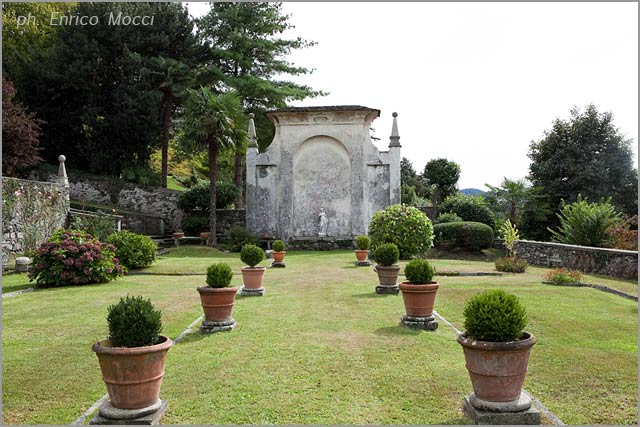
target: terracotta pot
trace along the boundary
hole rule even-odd
[[[400,269],[400,265],[395,264],[391,266],[384,266],[378,265],[374,268],[378,275],[379,279],[379,284],[383,286],[396,286],[399,273]]]
[[[408,316],[417,317],[427,317],[432,315],[435,303],[436,293],[439,287],[438,283],[424,284],[412,284],[408,282],[403,282],[398,285],[402,292],[406,313]]]
[[[211,233],[208,232],[203,232],[199,234],[199,237],[206,240],[209,238],[209,234]]]
[[[207,286],[197,287],[199,293],[206,321],[219,322],[224,322],[232,320],[232,312],[235,301],[237,287],[214,288]]]
[[[173,234],[173,238],[176,239],[184,237],[186,235],[182,232],[174,232]]]
[[[125,347],[112,347],[109,339],[100,341],[93,345],[92,349],[98,357],[104,381],[113,407],[121,409],[137,409],[147,407],[157,402],[162,381],[167,352],[173,344],[172,340],[165,336],[161,336],[161,343],[150,346],[129,348]]]
[[[368,250],[355,250],[355,254],[358,262],[363,262],[367,260],[368,256]]]
[[[267,267],[245,267],[241,269],[243,277],[243,283],[246,288],[251,289],[258,289],[262,288],[263,280],[264,275]]]
[[[499,342],[477,341],[470,338],[463,334],[458,336],[457,341],[463,348],[467,367],[476,397],[483,400],[494,402],[506,402],[519,399],[527,370],[531,347],[536,343],[536,337],[529,333],[524,332],[519,341]]]
[[[281,263],[283,262],[285,257],[286,251],[273,251],[272,253],[274,261],[277,262]]]

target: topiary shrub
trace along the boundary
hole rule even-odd
[[[157,244],[151,238],[125,230],[113,233],[108,237],[107,242],[115,246],[115,254],[120,261],[120,263],[129,269],[138,269],[148,267],[156,260],[157,252]]]
[[[448,246],[450,249],[458,248],[470,250],[479,250],[491,247],[494,237],[492,228],[485,224],[474,222],[453,222],[449,223],[435,224],[434,229],[435,241],[434,243],[436,247]]]
[[[240,255],[241,261],[250,267],[254,267],[258,264],[265,259],[265,254],[263,249],[251,244],[247,244],[242,247]]]
[[[474,340],[482,341],[501,342],[513,341],[520,337],[527,323],[527,315],[517,296],[508,293],[500,289],[494,289],[477,294],[465,303],[464,312],[464,327],[468,336]]]
[[[398,262],[400,253],[398,248],[395,244],[391,243],[386,243],[388,244],[383,244],[376,248],[371,255],[371,258],[378,264],[382,266],[392,266]]]
[[[547,272],[543,274],[543,280],[556,284],[575,283],[579,283],[582,278],[582,274],[581,271],[562,268],[557,268]]]
[[[435,221],[436,224],[440,223],[457,222],[461,222],[464,220],[456,214],[451,212],[447,212],[449,213],[440,213]]]
[[[370,241],[369,237],[364,235],[361,235],[356,237],[355,241],[356,245],[357,250],[368,250],[370,246]]]
[[[109,338],[113,347],[140,347],[153,345],[159,343],[159,335],[162,329],[161,312],[155,309],[150,300],[145,300],[142,296],[132,297],[128,295],[124,298],[121,298],[117,304],[109,306],[107,318],[109,329]]]
[[[392,205],[375,213],[369,225],[368,233],[371,240],[371,248],[375,250],[379,246],[386,243],[392,243],[396,245],[399,250],[400,258],[404,259],[408,259],[414,256],[426,253],[431,246],[433,239],[433,227],[428,217],[417,208],[405,205]]]
[[[32,259],[33,266],[28,276],[31,282],[35,280],[39,286],[56,286],[99,283],[110,282],[126,272],[126,267],[121,266],[119,261],[115,254],[115,246],[99,241],[84,231],[72,230],[58,230],[32,254]]]
[[[463,221],[478,222],[485,224],[493,228],[495,224],[495,217],[482,196],[473,196],[459,193],[448,197],[440,204],[439,208],[442,213],[453,213],[460,217]]]
[[[216,263],[208,266],[207,273],[206,282],[209,287],[216,288],[222,288],[229,287],[233,276],[233,273],[230,266],[225,263]]]
[[[495,267],[497,271],[505,272],[518,273],[524,273],[528,265],[527,261],[521,258],[517,257],[500,257],[495,260]]]
[[[230,250],[233,252],[239,252],[245,244],[252,244],[254,245],[258,243],[258,238],[247,231],[244,227],[238,226],[232,226],[229,231],[229,240]]]
[[[283,241],[281,240],[275,240],[272,245],[272,249],[277,252],[281,252],[285,250],[285,245]]]
[[[431,283],[435,272],[433,268],[427,260],[423,259],[416,259],[411,261],[405,266],[404,273],[406,278],[409,283],[414,284],[427,284]]]

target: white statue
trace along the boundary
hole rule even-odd
[[[320,230],[318,236],[323,237],[327,235],[328,220],[327,216],[323,208],[322,207],[319,214],[320,224],[319,228]]]

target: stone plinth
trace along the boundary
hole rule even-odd
[[[236,328],[237,324],[235,320],[231,319],[230,321],[220,322],[209,321],[203,320],[202,324],[199,329],[199,332],[204,334],[230,331]]]
[[[489,402],[476,398],[474,393],[464,398],[463,404],[465,415],[469,418],[476,424],[505,425],[539,425],[541,422],[540,412],[535,407],[531,406],[531,401],[530,396],[523,392],[517,401],[500,403],[501,402]]]
[[[355,261],[355,265],[358,266],[371,266],[371,264],[369,260],[364,260],[366,261]]]
[[[436,330],[438,327],[438,322],[436,321],[434,316],[420,317],[416,317],[405,315],[401,319],[401,324],[413,329],[430,330]]]
[[[272,268],[284,268],[286,267],[286,263],[283,261],[284,262],[279,262],[273,261],[271,265]]]
[[[244,286],[242,286],[239,291],[239,295],[242,296],[263,296],[265,291],[263,287],[255,289],[253,288],[247,288]]]
[[[377,294],[391,294],[396,295],[399,293],[399,289],[397,285],[377,285],[375,290]]]
[[[99,412],[90,422],[91,425],[159,425],[162,417],[168,408],[168,402],[165,400],[160,400],[155,404],[145,408],[130,410],[119,409],[111,406],[111,401],[108,400],[100,406]]]
[[[29,268],[30,258],[26,257],[17,257],[15,263],[15,271],[18,272],[28,272]]]

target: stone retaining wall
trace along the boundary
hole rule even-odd
[[[520,240],[513,244],[518,256],[524,258],[529,264],[552,267],[562,267],[579,270],[584,273],[600,274],[625,279],[638,279],[638,252],[632,251],[571,245],[557,243]]]

